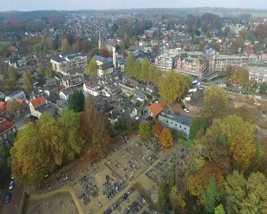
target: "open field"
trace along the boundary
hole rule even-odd
[[[152,138],[147,141],[139,138],[136,132],[132,137],[125,140],[120,140],[112,145],[112,151],[103,161],[91,165],[85,160],[63,174],[59,175],[45,186],[40,191],[32,192],[26,205],[27,214],[35,213],[40,209],[42,213],[52,213],[84,213],[98,214],[107,213],[121,213],[128,209],[131,212],[135,211],[151,213],[158,211],[157,203],[158,184],[162,176],[168,179],[172,160],[176,160],[177,176],[178,185],[181,190],[184,187],[183,178],[187,168],[187,155],[190,151],[189,147],[176,141],[170,149],[163,149],[156,138]],[[47,203],[51,203],[51,208],[46,207]],[[59,202],[64,202],[65,208]]]

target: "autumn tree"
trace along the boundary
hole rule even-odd
[[[7,101],[7,109],[10,114],[14,114],[20,110],[21,106],[21,105],[16,99],[12,99],[12,100]]]
[[[122,39],[119,43],[119,46],[121,51],[125,51],[125,47],[126,47],[125,43]]]
[[[18,74],[16,69],[12,66],[10,66],[8,70],[9,75],[10,79],[12,79],[16,81],[18,80]]]
[[[206,124],[206,120],[202,118],[198,118],[194,120],[191,123],[190,128],[190,132],[189,136],[191,140],[195,139],[197,135],[197,134],[201,128],[204,128],[205,129]]]
[[[85,98],[85,109],[96,109],[97,106],[94,100],[92,95],[88,94]]]
[[[100,56],[107,58],[110,57],[110,53],[109,52],[106,48],[102,48],[101,50],[100,48]]]
[[[164,212],[165,210],[166,205],[167,203],[165,191],[166,185],[166,183],[163,177],[161,180],[161,181],[159,189],[158,198],[158,205],[161,211]]]
[[[179,207],[182,209],[184,209],[186,205],[185,200],[184,202],[184,198],[182,194],[178,192],[178,189],[176,185],[175,186],[171,188],[169,197],[172,207],[174,211],[177,211]]]
[[[159,87],[161,96],[170,103],[174,102],[177,98],[182,96],[189,88],[189,84],[186,79],[182,73],[171,70],[172,71],[167,71],[163,76],[162,74],[161,80],[159,83]]]
[[[250,87],[251,84],[249,78],[249,73],[248,69],[244,67],[240,67],[238,70],[237,79],[238,83],[246,88]]]
[[[159,136],[159,139],[163,147],[167,147],[168,148],[173,145],[173,137],[171,132],[169,128],[164,128]]]
[[[222,204],[218,205],[215,209],[215,210],[214,214],[225,214],[224,208]]]
[[[125,70],[125,74],[130,77],[134,76],[133,75],[133,68],[135,61],[135,57],[133,53],[131,51],[128,55],[126,68]]]
[[[33,80],[31,74],[31,73],[29,70],[28,72],[24,71],[23,74],[23,83],[26,89],[26,91],[31,91],[33,88]]]
[[[154,85],[158,85],[158,84],[160,81],[161,75],[162,77],[162,73],[161,69],[154,64],[150,64],[149,69],[149,80],[153,82]]]
[[[139,60],[135,60],[134,65],[133,63],[132,73],[133,71],[132,76],[137,79],[141,79],[141,64]]]
[[[61,51],[63,54],[67,54],[71,52],[72,50],[72,48],[69,43],[67,38],[65,38],[62,40]]]
[[[214,213],[215,205],[217,194],[217,186],[215,178],[213,177],[210,181],[208,185],[207,184],[207,188],[203,191],[202,196],[202,197],[204,201],[204,212],[207,213]]]
[[[156,120],[154,125],[152,127],[152,133],[157,137],[159,137],[161,132],[162,132],[163,128],[162,125],[162,121]]]
[[[55,72],[50,68],[46,68],[45,71],[45,77],[48,78],[53,78],[55,76]]]
[[[81,124],[79,132],[80,135],[84,141],[84,146],[82,150],[81,157],[84,158],[88,159],[91,161],[99,161],[108,150],[110,146],[110,137],[108,129],[109,123],[109,121],[107,117],[93,109],[87,109],[83,112],[79,113],[80,121]]]
[[[148,123],[144,121],[139,125],[139,136],[145,139],[149,139],[151,136],[151,129]]]
[[[92,58],[89,63],[88,67],[85,68],[85,73],[91,74],[92,73],[98,70],[96,69],[98,68],[96,60]]]
[[[232,42],[232,43],[230,48],[231,52],[235,54],[236,53],[238,53],[239,49],[239,47],[236,41]]]
[[[227,114],[228,108],[228,100],[225,94],[225,93],[224,89],[220,88],[214,84],[210,86],[212,87],[206,88],[204,90],[204,98],[202,110],[202,113],[205,119],[210,122],[213,118],[222,118]]]
[[[69,110],[73,110],[75,112],[80,112],[84,110],[84,105],[85,101],[83,100],[85,100],[84,95],[82,91],[75,91],[74,93],[69,96],[68,107]]]
[[[256,33],[258,39],[264,39],[267,35],[267,25],[265,24],[258,24],[255,29],[255,33]]]
[[[149,65],[150,65],[148,60],[149,59],[145,58],[142,60],[141,67],[141,79],[144,81],[148,81],[149,79]]]

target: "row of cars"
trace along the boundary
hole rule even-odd
[[[5,203],[9,203],[11,199],[11,193],[9,192],[7,193],[6,194],[5,199]],[[12,190],[14,187],[14,179],[11,179],[10,183],[9,184],[9,190]]]

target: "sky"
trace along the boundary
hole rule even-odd
[[[255,0],[251,1],[245,0],[226,0],[222,1],[214,0],[0,0],[0,11],[5,11],[16,10],[21,11],[44,10],[65,10],[98,9],[120,9],[143,8],[167,8],[196,7],[215,7],[238,8],[249,8],[262,9],[267,8],[264,0]]]

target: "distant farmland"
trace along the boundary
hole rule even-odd
[[[225,14],[233,16],[237,16],[241,14],[251,14],[253,18],[260,17],[267,17],[267,12],[234,12],[230,13],[232,12],[226,12],[216,11],[208,10],[210,11],[205,11],[205,13],[212,13],[221,17],[225,16],[223,15]]]

